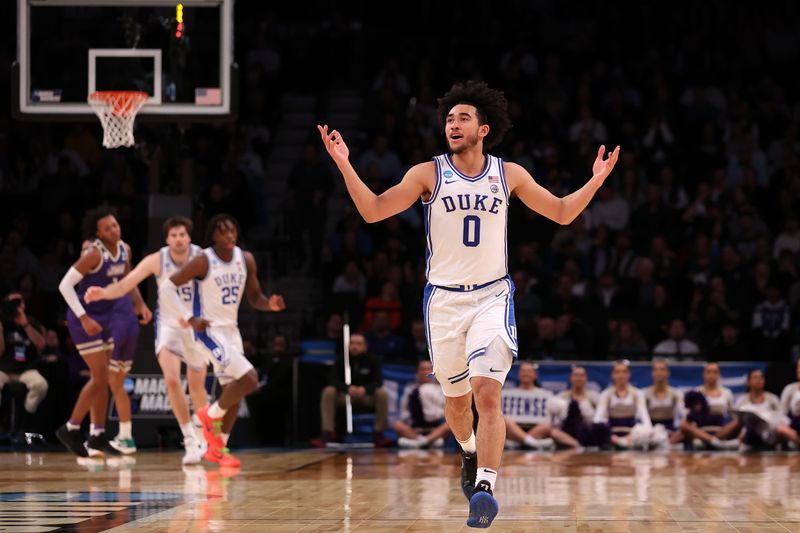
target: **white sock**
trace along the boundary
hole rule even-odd
[[[220,435],[224,444],[227,445],[230,435],[229,433],[221,433]]]
[[[81,426],[79,425],[81,424],[72,424],[72,423],[68,421],[66,424],[67,429],[70,431],[79,430]]]
[[[477,449],[476,448],[476,439],[473,431],[470,436],[466,441],[462,441],[458,440],[459,444],[466,453],[476,453]]]
[[[530,435],[526,435],[523,441],[527,446],[532,447],[536,447],[538,443],[538,439],[536,439]]]
[[[90,426],[90,435],[93,436],[98,436],[104,433],[104,427],[100,427],[96,426],[92,423]]]
[[[492,491],[496,482],[497,475],[497,471],[484,467],[479,467],[477,470],[476,482],[475,485],[477,486],[481,481],[485,481],[489,483],[490,489]]]
[[[132,421],[126,422],[119,422],[119,429],[117,437],[123,439],[132,439]]]
[[[196,440],[196,434],[192,422],[187,422],[189,423],[179,425],[181,431],[184,438],[187,439],[191,438]]]
[[[226,414],[227,410],[223,409],[219,406],[218,402],[214,402],[209,408],[207,412],[209,417],[213,419],[217,419],[222,418]]]

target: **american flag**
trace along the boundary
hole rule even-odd
[[[499,177],[497,176],[490,175],[488,178],[488,182],[491,183],[499,183]]]
[[[195,105],[221,105],[222,101],[221,88],[195,88]]]

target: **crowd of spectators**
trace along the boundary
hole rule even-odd
[[[362,12],[346,6],[321,22],[310,22],[299,9],[264,11],[242,2],[236,5],[236,52],[241,71],[239,120],[232,125],[196,125],[181,135],[170,125],[142,129],[147,149],[108,152],[100,147],[99,125],[15,122],[0,108],[0,293],[20,292],[30,315],[42,323],[51,357],[74,356],[62,326],[64,306],[57,294],[58,281],[80,252],[80,220],[87,209],[105,201],[118,205],[124,238],[138,254],[145,251],[148,193],[185,193],[194,198],[196,226],[220,211],[232,212],[247,231],[266,222],[263,191],[273,132],[280,127],[279,99],[286,92],[316,95],[320,122],[326,120],[331,87],[346,87],[362,97],[362,111],[355,127],[344,128],[359,175],[378,193],[397,182],[407,168],[443,151],[443,139],[435,117],[436,97],[458,79],[483,79],[506,93],[514,127],[495,153],[528,169],[541,185],[560,197],[581,186],[590,176],[590,164],[599,144],[622,146],[620,162],[588,209],[569,226],[557,226],[513,201],[509,217],[509,271],[517,288],[514,302],[522,358],[648,359],[655,353],[674,359],[767,360],[789,366],[800,350],[800,102],[793,70],[800,53],[797,6],[787,2],[761,6],[715,1],[675,10],[659,5],[564,5],[546,2],[513,3],[502,10],[479,4],[473,12],[419,3],[388,19],[369,7]],[[306,265],[305,275],[321,280],[325,289],[315,324],[301,333],[306,337],[338,339],[344,312],[377,357],[414,363],[427,355],[421,309],[425,267],[421,206],[379,224],[366,225],[347,200],[343,211],[330,209],[327,199],[345,193],[312,132],[291,174],[284,226],[292,242],[308,234],[311,257],[300,246],[288,247],[289,265]],[[0,62],[10,64],[16,50],[13,1],[0,6]],[[9,102],[9,70],[0,69],[0,102]],[[82,378],[79,358],[70,374]],[[417,32],[397,31],[413,24]]]

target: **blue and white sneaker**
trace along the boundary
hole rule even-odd
[[[494,498],[489,483],[485,481],[481,481],[475,487],[470,498],[469,515],[467,522],[468,526],[474,528],[489,528],[499,511],[499,506],[497,502]]]

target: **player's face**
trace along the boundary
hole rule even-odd
[[[477,111],[474,106],[466,104],[458,104],[451,109],[446,118],[445,133],[449,149],[452,153],[457,154],[462,153],[476,146],[488,132],[489,128],[487,124],[481,125],[477,116]]]
[[[212,237],[216,246],[221,249],[232,251],[236,245],[238,234],[235,226],[231,220],[225,220],[214,230]]]
[[[666,382],[669,376],[669,372],[667,366],[663,363],[655,363],[652,368],[652,377],[655,383],[661,383]]]
[[[707,386],[715,386],[718,382],[720,375],[720,370],[718,366],[714,364],[710,364],[705,367],[704,372],[704,380]]]
[[[528,364],[524,364],[519,367],[519,381],[521,386],[533,386],[537,378],[537,372],[532,365]]]
[[[614,384],[618,386],[627,385],[630,377],[630,373],[628,367],[621,364],[619,364],[614,366],[612,373],[612,380]]]
[[[572,370],[570,377],[570,381],[573,388],[583,389],[587,382],[587,375],[585,369],[579,367]]]
[[[747,384],[751,392],[753,391],[760,392],[764,390],[765,385],[765,381],[763,373],[759,371],[756,371],[751,374],[748,380]]]
[[[178,226],[169,229],[166,242],[171,251],[180,254],[187,250],[191,241],[190,237],[184,226]]]
[[[116,244],[121,238],[121,229],[115,217],[111,215],[109,215],[97,221],[97,237],[106,243]]]

